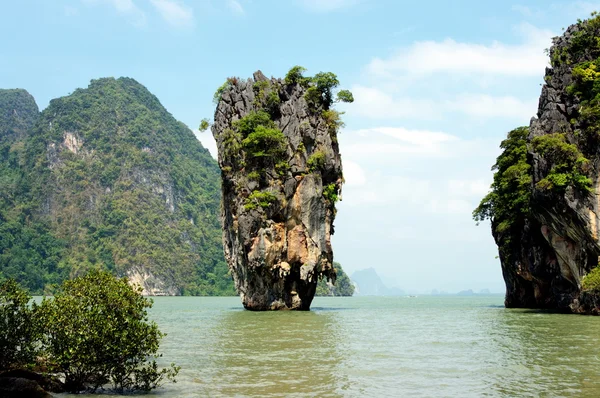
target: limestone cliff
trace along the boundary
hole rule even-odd
[[[563,36],[555,38],[549,52],[552,67],[547,67],[536,119],[532,119],[529,128],[514,130],[503,143],[504,153],[498,158],[492,192],[486,197],[475,213],[476,218],[492,218],[492,232],[499,247],[503,273],[507,288],[506,305],[510,307],[550,308],[581,313],[598,313],[600,285],[595,284],[600,248],[599,234],[600,192],[600,19],[594,15],[591,19],[579,22],[566,30]]]
[[[314,80],[291,74],[284,79],[268,79],[259,71],[249,80],[230,78],[217,94],[217,106],[212,131],[217,143],[222,174],[222,211],[224,250],[236,287],[245,308],[253,310],[297,309],[309,310],[319,278],[334,279],[333,254],[330,239],[336,212],[335,203],[341,190],[342,180],[342,166],[337,139],[337,129],[340,124],[339,113],[330,108],[333,103],[331,89],[338,85],[334,74],[319,74]],[[317,77],[333,79],[325,83]]]

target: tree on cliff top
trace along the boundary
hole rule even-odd
[[[529,133],[529,127],[520,127],[509,132],[507,137],[499,146],[504,150],[498,157],[492,168],[495,172],[491,190],[482,200],[479,205],[473,212],[473,217],[478,223],[487,219],[493,220],[497,232],[502,232],[509,229],[519,217],[523,217],[529,213],[531,194],[531,167],[527,161],[527,137]]]

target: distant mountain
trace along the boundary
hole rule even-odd
[[[0,90],[0,279],[14,277],[32,292],[40,293],[50,285],[86,272],[92,268],[105,268],[142,285],[146,294],[235,294],[223,254],[219,216],[220,198],[220,173],[217,163],[184,124],[176,120],[144,86],[130,78],[104,78],[92,81],[88,88],[75,90],[72,95],[52,100],[47,108],[40,114],[33,98],[25,90]]]
[[[392,288],[389,288],[384,284],[379,276],[373,268],[369,268],[357,271],[352,274],[351,280],[357,284],[357,288],[354,295],[369,296],[394,296],[403,295],[406,293],[401,289],[396,287]]]

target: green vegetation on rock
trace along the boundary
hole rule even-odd
[[[336,274],[336,279],[335,284],[328,282],[326,278],[323,278],[318,282],[315,296],[353,296],[355,288],[352,282],[348,276],[343,270],[340,264],[336,262],[333,262],[334,267]]]
[[[310,109],[315,109],[322,108],[327,111],[335,101],[342,102],[353,102],[354,98],[352,94],[349,90],[340,90],[334,97],[334,89],[338,87],[340,83],[336,75],[331,72],[320,72],[311,77],[306,77],[302,74],[308,69],[300,66],[294,66],[288,72],[284,80],[287,85],[299,84],[307,89],[304,97]]]
[[[304,87],[307,87],[309,82],[310,82],[310,78],[307,78],[303,76],[307,69],[301,66],[295,66],[290,69],[286,75],[284,80],[286,84],[291,85],[295,84],[299,84]]]
[[[309,171],[313,172],[320,171],[325,165],[326,157],[324,152],[320,150],[318,150],[311,154],[307,161],[307,164]]]
[[[587,274],[583,277],[582,282],[582,290],[600,293],[600,267],[595,267]]]
[[[205,118],[201,120],[199,127],[199,131],[203,132],[207,130],[210,126],[210,123],[208,119]]]
[[[572,34],[567,45],[552,48],[551,57],[553,67],[560,69],[569,68],[572,76],[572,84],[566,88],[567,95],[571,97],[569,102],[577,104],[570,121],[574,128],[581,149],[586,155],[591,156],[595,155],[596,149],[600,143],[600,16],[594,12],[589,20],[579,20],[577,24],[571,28]]]
[[[336,183],[332,183],[327,185],[323,188],[323,197],[331,203],[334,204],[338,201],[339,198]]]
[[[0,164],[10,162],[12,173],[0,167],[0,181],[11,188],[0,193],[0,279],[13,277],[34,293],[40,293],[65,279],[81,275],[94,268],[108,269],[118,275],[139,275],[164,294],[234,295],[234,288],[223,257],[219,214],[220,194],[218,165],[187,127],[174,119],[145,87],[130,78],[92,80],[88,89],[78,89],[72,95],[53,100],[21,141],[12,141]],[[10,103],[0,101],[2,114],[11,109]]]
[[[589,161],[583,155],[576,145],[567,143],[565,134],[558,133],[539,136],[533,138],[532,143],[533,149],[547,160],[552,166],[547,175],[536,184],[538,188],[559,191],[564,191],[567,186],[572,186],[580,190],[592,192],[592,180],[586,176],[586,172],[589,168]]]
[[[491,191],[484,197],[479,205],[473,212],[474,219],[478,222],[488,219],[492,220],[493,225],[497,233],[507,232],[513,229],[521,228],[524,218],[529,214],[531,197],[531,184],[532,178],[530,165],[527,161],[527,138],[529,131],[529,127],[520,127],[508,133],[508,137],[499,146],[504,150],[497,158],[492,170],[495,170]],[[508,238],[505,243],[508,244]]]
[[[252,164],[256,164],[258,160],[264,160],[273,163],[280,161],[285,154],[286,148],[286,141],[284,135],[279,129],[273,128],[268,128],[262,125],[258,125],[242,142],[242,146],[246,152],[247,158]]]
[[[246,210],[252,210],[258,207],[265,209],[267,208],[277,201],[277,196],[268,191],[260,191],[254,190],[248,197],[244,206]]]
[[[221,86],[219,86],[213,96],[213,103],[216,104],[220,101],[224,92],[230,87],[232,83],[232,79],[228,78]]]

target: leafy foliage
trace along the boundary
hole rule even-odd
[[[567,87],[567,93],[574,104],[579,104],[577,111],[570,121],[574,128],[578,141],[578,145],[586,155],[595,155],[597,147],[600,143],[600,16],[593,12],[591,18],[583,21],[579,20],[574,30],[564,46],[554,46],[551,50],[551,57],[553,68],[564,68],[566,64],[571,69],[573,80],[571,85]],[[558,181],[564,181],[564,177]]]
[[[595,267],[587,274],[583,277],[582,282],[582,290],[589,291],[600,292],[600,267]]]
[[[0,281],[6,278],[13,278],[19,281],[31,292],[41,293],[46,285],[60,281],[65,276],[60,266],[61,253],[64,243],[53,234],[47,221],[35,217],[35,206],[27,196],[31,181],[28,170],[24,168],[26,143],[29,138],[30,130],[39,118],[39,112],[33,97],[24,90],[0,90]]]
[[[316,291],[316,296],[352,296],[354,292],[355,288],[352,282],[348,276],[344,271],[341,266],[338,262],[333,262],[334,268],[336,272],[336,279],[335,284],[328,283],[326,278],[321,279],[318,283]]]
[[[303,74],[307,69],[301,66],[293,66],[288,72],[285,77],[285,83],[289,85],[298,84],[305,86],[309,83],[310,79],[303,76]]]
[[[323,188],[323,196],[326,200],[332,204],[334,204],[339,200],[338,193],[338,189],[336,183],[332,183],[327,185]]]
[[[277,84],[272,85],[270,81],[266,80],[262,80],[254,83],[253,87],[255,94],[254,105],[259,108],[261,108],[266,111],[272,116],[277,115],[279,111],[279,107],[281,100],[279,96]]]
[[[14,277],[33,292],[40,293],[67,278],[81,275],[94,268],[102,268],[123,275],[141,266],[178,293],[199,295],[234,294],[234,288],[222,253],[221,228],[219,218],[220,194],[218,165],[187,127],[173,118],[147,89],[131,78],[93,80],[87,89],[79,89],[69,96],[53,100],[22,141],[13,141],[10,147],[19,147],[18,151],[8,152],[12,174],[0,167],[0,181],[11,188],[0,191],[0,278]]]
[[[343,128],[345,125],[341,117],[345,112],[340,112],[334,109],[329,109],[323,111],[322,115],[324,119],[333,142],[337,142],[337,134],[340,128]]]
[[[199,131],[203,132],[207,130],[208,130],[209,126],[210,128],[210,123],[208,119],[206,118],[205,118],[201,120],[199,127]]]
[[[241,134],[242,138],[246,138],[250,133],[254,132],[257,127],[262,126],[266,128],[273,129],[277,128],[275,124],[268,113],[263,110],[250,112],[242,118],[232,123],[232,127],[239,133]]]
[[[348,90],[340,90],[337,94],[337,101],[343,102],[350,103],[354,102],[354,98],[352,93]]]
[[[538,188],[559,191],[563,191],[570,185],[583,191],[592,192],[592,182],[590,178],[585,175],[589,162],[578,149],[576,145],[567,143],[564,133],[554,133],[535,137],[532,141],[533,149],[547,160],[552,166],[546,177],[545,177],[537,183]]]
[[[148,391],[157,387],[166,379],[173,380],[180,369],[171,364],[171,368],[159,370],[156,362],[160,339],[165,335],[158,330],[157,324],[148,321],[147,310],[153,303],[140,295],[140,291],[133,288],[128,284],[126,279],[117,279],[107,272],[93,271],[86,276],[65,282],[53,299],[44,299],[40,307],[41,317],[45,326],[49,361],[54,364],[54,370],[64,374],[67,391],[74,392],[90,389],[93,391],[110,382],[117,391],[138,390]]]
[[[218,104],[221,99],[224,92],[229,89],[232,84],[232,80],[228,78],[221,86],[219,86],[213,96],[213,102],[214,104]]]
[[[314,172],[323,169],[325,165],[326,157],[325,153],[321,150],[317,150],[308,158],[307,163],[307,165],[309,169],[309,171]]]
[[[307,68],[299,66],[294,66],[288,72],[285,78],[285,83],[289,85],[295,84],[299,84],[307,89],[305,93],[304,97],[310,109],[316,109],[320,107],[327,110],[332,106],[334,102],[354,102],[353,94],[348,90],[340,90],[334,98],[334,89],[340,85],[337,75],[331,72],[320,72],[311,77],[306,77],[303,75]]]
[[[600,17],[595,11],[588,20],[578,20],[577,25],[577,30],[573,33],[568,47],[554,47],[550,53],[551,62],[553,67],[557,67],[564,64],[569,65],[575,64],[583,59],[595,59],[600,57],[600,42],[597,37],[600,37]]]
[[[573,84],[566,88],[568,94],[576,97],[580,103],[578,111],[579,115],[571,121],[585,134],[590,151],[594,151],[600,142],[600,58],[593,61],[583,62],[574,66],[572,73],[573,79]]]
[[[234,165],[238,164],[247,165],[255,171],[262,170],[266,167],[274,167],[279,164],[278,170],[283,170],[289,167],[285,158],[287,147],[287,141],[281,130],[278,129],[270,114],[261,109],[257,111],[253,111],[249,113],[242,118],[232,123],[233,130],[225,131],[224,134],[223,144],[225,151],[224,161],[229,164]],[[287,165],[282,165],[284,161]]]
[[[269,128],[259,124],[242,142],[242,146],[249,158],[254,160],[260,158],[267,159],[273,161],[277,161],[282,159],[286,152],[286,140],[284,135],[279,129]]]
[[[319,102],[324,105],[327,110],[333,102],[333,89],[339,86],[339,81],[334,73],[330,72],[319,72],[311,80],[314,85],[319,97]],[[343,96],[346,96],[350,92],[346,90],[348,92]]]
[[[37,344],[39,340],[39,325],[35,321],[32,308],[28,306],[31,296],[23,289],[19,286],[15,280],[10,279],[0,283],[0,371],[12,368],[22,368],[34,362],[37,349]]]
[[[276,195],[268,191],[262,191],[254,190],[248,197],[244,206],[246,210],[252,210],[258,207],[265,209],[270,206],[278,200]]]
[[[497,232],[506,231],[523,219],[530,212],[531,190],[531,167],[527,160],[527,138],[529,131],[528,127],[520,127],[508,133],[508,137],[499,146],[504,150],[498,157],[491,170],[495,170],[493,182],[491,186],[491,192],[486,195],[473,213],[474,219],[479,222],[488,219],[494,220]]]

